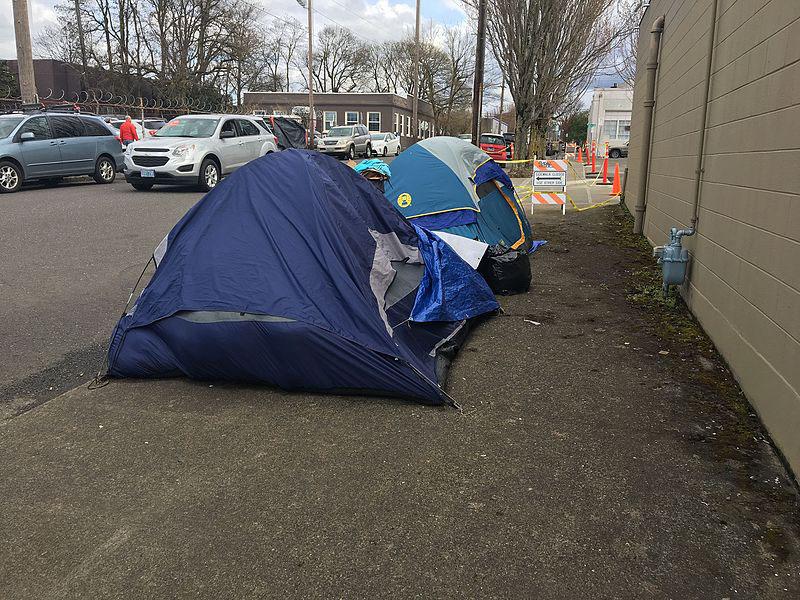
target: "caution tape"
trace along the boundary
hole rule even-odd
[[[605,206],[620,197],[619,193],[601,202],[583,207],[578,207],[569,195],[567,198],[572,206],[576,211],[581,212],[592,209]],[[577,178],[578,174],[571,162],[570,161],[569,166]],[[588,185],[593,186],[599,178],[599,173],[596,178]],[[587,181],[585,177],[583,181]]]
[[[571,161],[568,162],[569,169],[571,169],[573,173],[578,180],[586,182],[591,180],[587,179],[585,175],[582,178],[578,173]],[[594,185],[594,181],[593,183],[589,183],[588,185]],[[599,173],[598,176],[599,178]]]
[[[592,209],[605,206],[612,202],[614,200],[618,199],[619,195],[613,196],[601,202],[583,207],[578,207],[569,195],[566,196],[572,206],[577,212],[581,212]]]
[[[494,160],[495,163],[502,164],[517,164],[533,162],[535,160],[533,159],[520,159],[516,160]]]
[[[571,205],[577,212],[581,212],[605,206],[620,198],[620,194],[612,196],[605,200],[594,204],[581,207],[575,204],[570,194],[566,194],[567,199]],[[519,201],[531,200],[534,193],[533,187],[529,185],[515,186],[515,188]],[[568,165],[578,179],[579,178],[578,174],[571,162]],[[594,182],[600,178],[599,176],[588,185],[594,185]],[[583,181],[587,181],[585,178]]]

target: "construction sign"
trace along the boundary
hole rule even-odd
[[[558,160],[538,160],[534,162],[533,178],[532,183],[534,189],[537,187],[546,188],[565,188],[567,179],[567,165],[566,161]]]
[[[566,191],[568,163],[563,160],[535,160],[532,178],[532,204],[549,204],[560,205],[564,214],[567,198]]]

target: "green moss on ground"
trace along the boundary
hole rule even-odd
[[[676,288],[672,287],[667,296],[663,296],[661,267],[652,256],[652,247],[645,237],[633,233],[633,218],[623,206],[617,206],[610,212],[615,234],[608,237],[612,244],[631,251],[629,276],[626,285],[626,297],[628,301],[644,310],[652,320],[654,333],[667,345],[687,360],[673,363],[696,388],[699,400],[713,407],[726,409],[731,419],[716,437],[718,457],[722,459],[740,459],[742,452],[753,452],[757,447],[758,441],[768,436],[713,343],[696,320]],[[703,367],[701,361],[708,367]]]

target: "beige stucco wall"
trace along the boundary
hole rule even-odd
[[[684,239],[691,253],[689,281],[682,291],[686,301],[729,364],[741,386],[798,476],[800,471],[800,0],[719,0],[707,124],[705,160],[697,236]],[[647,10],[641,28],[639,57],[645,56],[652,22],[659,16],[666,15],[658,75],[644,233],[653,244],[664,244],[671,226],[687,227],[691,218],[696,162],[699,144],[713,0],[654,0]],[[635,86],[626,205],[635,205],[643,155],[642,142],[644,67],[641,63]]]

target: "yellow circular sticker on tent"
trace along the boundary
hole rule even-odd
[[[405,208],[411,205],[412,201],[411,195],[407,193],[403,193],[398,196],[397,203],[400,207]]]

